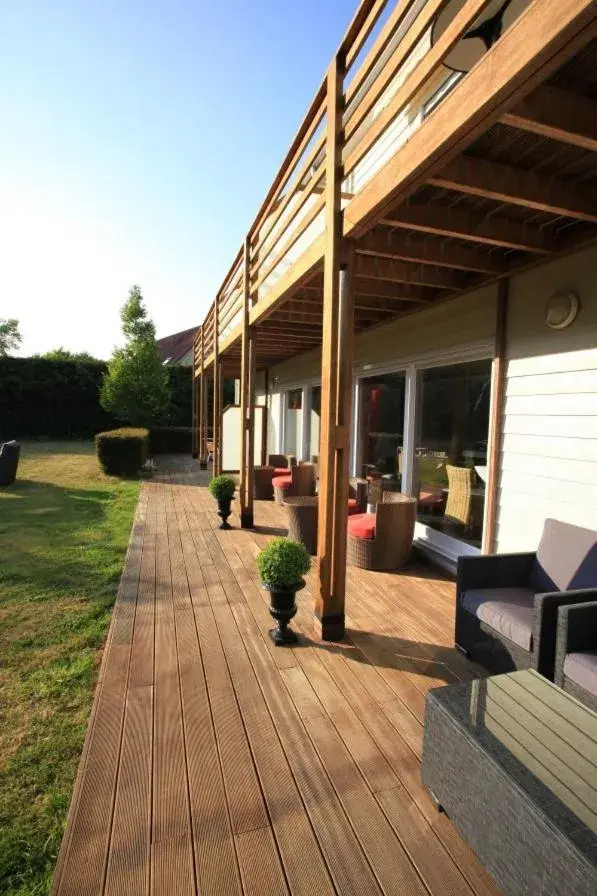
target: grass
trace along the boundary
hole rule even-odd
[[[91,705],[97,672],[139,493],[139,482],[105,476],[99,467],[91,443],[54,443],[26,443],[22,449],[17,483],[0,490],[0,890],[4,896],[34,896],[49,893],[53,868],[58,852]]]

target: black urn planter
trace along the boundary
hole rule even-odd
[[[270,592],[270,604],[269,611],[278,626],[269,630],[270,637],[276,646],[282,646],[296,643],[298,638],[295,632],[287,626],[295,615],[297,611],[295,599],[296,592],[305,587],[306,581],[302,580],[291,589],[284,589],[273,587],[266,583],[262,583],[263,588]]]
[[[217,499],[218,508],[217,512],[222,521],[219,528],[225,530],[231,529],[231,527],[227,521],[231,513],[231,502],[234,498],[221,498]]]

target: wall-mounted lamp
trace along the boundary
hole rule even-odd
[[[578,295],[574,292],[570,290],[563,290],[555,293],[547,302],[545,308],[545,320],[548,326],[552,329],[560,330],[566,328],[572,324],[576,318],[580,309],[580,303]]]

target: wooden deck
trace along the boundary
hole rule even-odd
[[[283,527],[283,510],[272,503],[256,503],[257,532],[217,530],[214,506],[196,462],[178,460],[144,486],[109,636],[53,889],[60,896],[164,894],[305,894],[444,896],[451,894],[497,894],[498,890],[445,816],[438,814],[419,779],[424,695],[429,687],[471,677],[473,670],[452,648],[453,585],[427,570],[415,567],[400,575],[348,570],[347,643],[322,644],[314,634],[309,590],[302,591],[295,626],[302,634],[297,648],[274,648],[266,634],[272,623],[256,575],[255,556],[268,537]]]

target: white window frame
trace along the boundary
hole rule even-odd
[[[419,371],[479,360],[492,360],[494,352],[493,342],[483,341],[472,344],[462,345],[444,352],[432,352],[402,361],[361,364],[355,378],[354,395],[352,471],[353,475],[361,475],[363,447],[360,425],[360,398],[363,380],[372,376],[404,372],[406,376],[402,492],[411,494],[414,486],[415,454],[417,427]],[[415,543],[437,561],[453,571],[459,555],[478,555],[482,550],[436,530],[417,521],[415,525]],[[487,502],[485,502],[482,538],[487,524]]]

